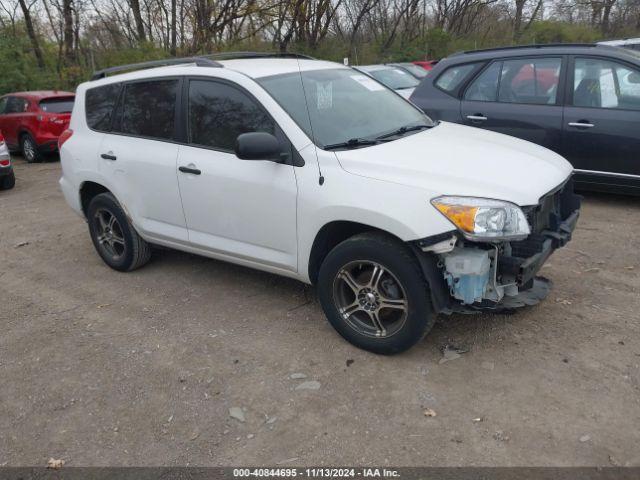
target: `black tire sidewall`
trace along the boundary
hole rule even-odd
[[[320,302],[330,323],[346,340],[358,347],[378,354],[395,354],[406,350],[421,340],[434,324],[435,318],[430,303],[428,287],[413,253],[400,241],[374,236],[358,236],[341,243],[328,254],[320,269],[317,288]],[[404,287],[409,306],[408,316],[402,329],[390,337],[382,338],[369,337],[359,333],[347,324],[338,311],[333,299],[333,284],[335,276],[344,265],[356,260],[371,261],[378,263],[391,272]]]
[[[4,190],[12,189],[15,185],[15,174],[12,170],[10,173],[2,177],[0,177],[0,188]]]
[[[124,212],[115,198],[110,193],[104,193],[98,195],[91,201],[87,210],[87,217],[91,239],[97,252],[106,264],[112,268],[119,271],[128,271],[134,263],[134,242],[132,228]],[[125,252],[119,259],[115,260],[106,252],[102,249],[97,240],[97,233],[95,229],[95,223],[94,219],[96,211],[101,208],[105,209],[115,216],[121,228],[125,243]]]

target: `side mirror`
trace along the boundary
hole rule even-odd
[[[281,148],[280,144],[274,135],[264,132],[250,132],[238,135],[235,146],[235,153],[238,158],[245,160],[267,160],[280,161]]]

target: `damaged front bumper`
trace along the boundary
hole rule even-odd
[[[431,288],[432,303],[437,312],[445,313],[508,309],[537,303],[547,296],[551,283],[536,276],[551,254],[570,241],[579,217],[581,197],[573,193],[573,184],[570,180],[542,197],[538,205],[523,208],[531,229],[531,234],[524,240],[486,243],[469,241],[454,232],[418,242],[418,248],[429,255],[421,255],[421,262]]]

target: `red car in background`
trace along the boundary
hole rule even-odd
[[[10,150],[22,152],[23,157],[30,163],[41,160],[45,154],[56,152],[58,138],[68,127],[75,97],[73,93],[61,91],[34,91],[14,93],[0,97],[0,129]]]
[[[412,63],[421,67],[428,71],[430,71],[438,62],[438,60],[428,60],[424,61],[413,61]]]

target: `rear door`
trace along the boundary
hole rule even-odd
[[[461,104],[461,114],[463,123],[472,126],[484,128],[533,142],[558,152],[561,148],[563,111],[560,86],[566,60],[563,56],[552,56],[548,57],[536,56],[537,57],[495,60],[486,66],[482,72],[471,82],[464,92]]]
[[[181,78],[160,78],[124,83],[111,131],[105,134],[98,152],[98,163],[101,174],[108,179],[118,198],[132,219],[137,230],[147,238],[183,243],[187,242],[187,231],[176,176],[176,161],[178,153],[177,134],[177,114],[179,107]]]
[[[563,154],[574,165],[581,180],[597,182],[627,184],[629,180],[640,180],[640,67],[615,60],[584,56],[577,56],[572,59],[571,73],[569,79],[569,99],[565,108],[564,123]]]

